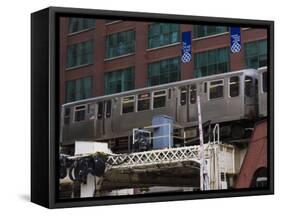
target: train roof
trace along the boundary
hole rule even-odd
[[[147,90],[151,90],[155,89],[155,90],[159,89],[160,90],[164,88],[168,88],[177,86],[182,84],[195,83],[213,79],[217,79],[239,74],[243,74],[245,73],[249,74],[258,71],[255,69],[242,69],[244,70],[235,71],[224,73],[217,74],[209,76],[199,77],[201,78],[195,78],[174,82],[158,85],[135,89],[123,92],[107,95],[89,98],[75,101],[63,104],[62,106],[68,106],[77,104],[88,103],[95,100],[102,100],[110,98],[124,96]]]

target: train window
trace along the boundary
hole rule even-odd
[[[150,93],[145,93],[143,94],[139,94],[138,97],[137,109],[138,111],[149,110],[150,108]]]
[[[69,124],[70,118],[70,108],[65,108],[64,113],[64,124],[67,125]]]
[[[185,87],[181,87],[180,90],[180,104],[182,105],[186,105],[187,99],[187,88]]]
[[[223,80],[218,80],[214,81],[211,81],[209,84],[209,99],[214,99],[223,97],[224,93],[223,90],[224,85]]]
[[[266,188],[267,187],[267,183],[268,181],[267,177],[257,177],[256,182],[256,187],[259,188]]]
[[[89,119],[93,120],[94,118],[95,120],[95,104],[91,103],[93,104],[88,104],[88,109]]]
[[[122,112],[123,114],[127,113],[134,112],[135,98],[135,96],[130,96],[122,98]]]
[[[99,102],[98,105],[98,119],[101,119],[103,116],[103,107],[104,103],[103,102]]]
[[[246,76],[245,79],[245,95],[249,97],[255,96],[254,95],[254,85],[253,78],[249,76]]]
[[[204,93],[207,93],[207,82],[204,82]]]
[[[233,77],[230,77],[229,82],[229,96],[231,97],[235,97],[239,96],[239,77],[237,76]]]
[[[86,110],[86,108],[87,110],[86,105],[79,105],[81,106],[76,106],[74,109],[74,120],[75,122],[79,122],[85,120]]]
[[[106,101],[106,118],[109,118],[111,115],[111,100],[107,100],[109,101]]]
[[[93,114],[95,113],[95,104],[88,104],[88,113]]]
[[[168,98],[171,99],[171,89],[169,89],[168,92]]]
[[[267,72],[263,72],[262,75],[262,86],[263,92],[267,92]]]
[[[165,90],[163,90],[161,91],[153,92],[153,108],[158,108],[165,107],[166,105],[166,94],[167,94]]]
[[[196,85],[190,85],[189,89],[189,93],[190,97],[189,102],[191,104],[195,104],[196,102],[197,92],[196,94],[197,88],[196,90]]]

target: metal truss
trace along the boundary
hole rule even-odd
[[[187,146],[189,147],[167,148],[168,149],[155,150],[140,152],[133,153],[129,154],[125,154],[113,155],[108,156],[107,161],[108,163],[112,165],[112,168],[126,168],[142,166],[147,165],[155,165],[168,163],[188,161],[193,161],[199,163],[200,163],[199,153],[200,149],[199,150],[200,146]]]

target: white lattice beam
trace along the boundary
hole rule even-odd
[[[173,148],[168,149],[154,150],[142,152],[138,152],[129,154],[109,155],[107,162],[111,164],[116,168],[127,167],[134,167],[146,165],[155,165],[159,164],[175,162],[190,161],[195,161],[199,163],[199,146],[191,146],[187,147]]]

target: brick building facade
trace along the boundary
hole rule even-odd
[[[159,23],[112,20],[73,18],[61,18],[60,23],[60,104],[81,99],[115,93],[132,89],[203,76],[248,68],[256,68],[267,64],[267,29],[241,28],[242,50],[238,53],[230,53],[230,42],[229,27],[220,26],[200,26],[196,25]],[[192,61],[188,63],[181,62],[181,32],[192,31]]]

